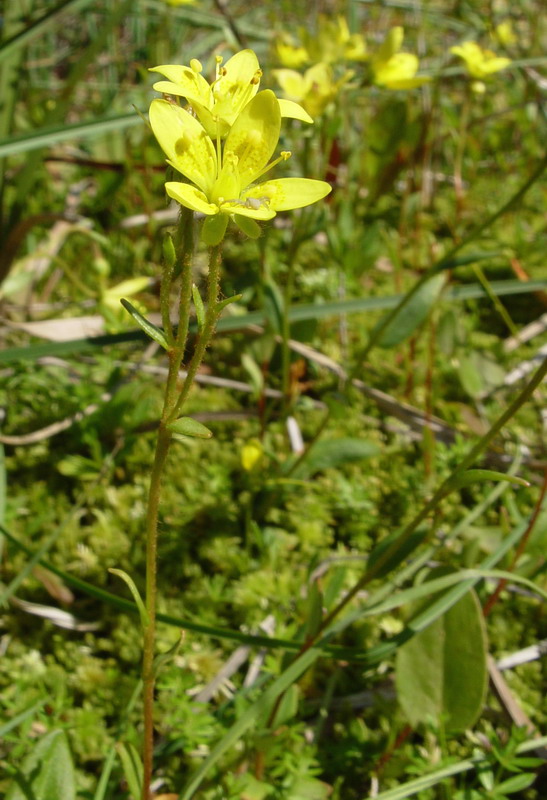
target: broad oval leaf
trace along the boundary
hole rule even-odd
[[[475,592],[470,590],[442,616],[415,636],[398,650],[396,662],[396,685],[400,704],[412,727],[432,720],[438,723],[442,718],[447,731],[461,731],[473,726],[482,710],[488,682],[486,634],[482,612]],[[439,571],[431,572],[431,577],[439,577]]]
[[[33,792],[32,796],[40,800],[75,800],[76,796],[74,767],[66,734],[63,730],[54,730],[45,736],[34,746],[22,765],[21,774],[24,781],[18,782],[16,778],[9,787],[5,796],[6,800],[29,800],[28,787]]]

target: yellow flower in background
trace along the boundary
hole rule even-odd
[[[365,39],[359,33],[351,34],[345,17],[341,15],[330,17],[324,14],[320,14],[318,20],[318,27],[316,35],[305,28],[299,28],[299,35],[300,43],[296,43],[294,38],[290,34],[282,33],[274,46],[275,54],[279,63],[288,68],[297,68],[309,63],[320,62],[331,64],[342,62],[348,60],[361,61],[367,58]]]
[[[275,42],[274,47],[274,56],[279,63],[288,68],[296,69],[310,62],[310,57],[306,48],[301,45],[295,43],[294,38],[288,34],[282,33]]]
[[[163,0],[164,3],[172,7],[176,7],[186,5],[195,5],[197,2],[197,0]]]
[[[494,52],[482,49],[475,41],[467,41],[450,49],[450,52],[460,57],[464,60],[469,74],[474,78],[483,79],[505,68],[511,64],[511,59],[497,56]]]
[[[400,52],[404,36],[404,29],[398,25],[389,31],[384,41],[373,57],[371,63],[375,84],[394,90],[415,88],[429,82],[430,78],[424,76],[416,77],[419,65],[418,57],[414,54]]]
[[[493,38],[501,44],[505,46],[515,44],[518,40],[516,35],[513,30],[511,22],[512,21],[506,20],[497,25],[494,31]]]
[[[164,185],[168,195],[187,208],[207,216],[203,236],[208,245],[218,244],[224,236],[228,219],[231,215],[242,230],[250,236],[258,236],[259,230],[254,220],[269,220],[279,211],[303,207],[324,198],[331,190],[330,184],[322,181],[300,178],[287,178],[255,183],[272,167],[290,157],[290,153],[282,152],[279,157],[270,162],[279,141],[281,118],[280,104],[273,92],[266,90],[258,93],[246,104],[231,127],[223,147],[219,137],[214,143],[198,119],[184,109],[165,100],[153,100],[150,109],[150,121],[152,129],[171,166],[187,178],[192,183],[168,182]]]
[[[245,443],[241,451],[241,463],[244,470],[251,473],[261,462],[264,456],[264,449],[260,440],[253,438]]]
[[[150,70],[161,74],[169,80],[154,83],[153,89],[168,95],[180,96],[186,99],[208,134],[214,139],[218,136],[224,138],[241,112],[258,92],[262,72],[256,54],[248,49],[237,53],[223,65],[221,57],[217,57],[217,72],[215,81],[210,84],[202,75],[202,64],[196,59],[191,59],[190,66],[176,65],[161,65]],[[281,116],[296,118],[309,123],[313,121],[297,104],[284,101],[280,101]]]
[[[322,62],[310,67],[303,75],[295,70],[285,69],[273,70],[273,74],[285,95],[292,100],[300,104],[311,116],[318,116],[323,113],[328,104],[337,96],[343,84],[352,77],[353,73],[348,71],[341,79],[335,81],[330,67]]]

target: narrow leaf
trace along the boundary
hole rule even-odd
[[[131,744],[116,743],[116,749],[121,762],[125,778],[131,795],[133,800],[139,800],[142,791],[143,769],[141,760],[134,746]]]
[[[495,471],[480,469],[472,469],[465,472],[457,477],[451,487],[451,491],[455,489],[487,481],[501,481],[525,487],[530,486],[529,482],[522,478]]]
[[[198,332],[201,333],[203,329],[205,322],[205,310],[202,298],[196,285],[193,283],[192,290],[192,294],[196,313]]]
[[[165,349],[169,349],[169,344],[163,331],[157,326],[150,322],[126,299],[122,298],[120,301],[122,305],[145,332],[147,335],[158,343]]]
[[[149,616],[144,603],[138,590],[132,578],[123,570],[113,568],[109,568],[109,572],[121,578],[127,585],[137,605],[143,629],[149,626]]]
[[[216,309],[218,314],[220,314],[222,310],[230,304],[237,302],[242,298],[242,294],[237,294],[223,300],[217,303]]]
[[[432,276],[414,295],[405,306],[401,307],[400,311],[396,314],[380,336],[378,343],[379,347],[388,348],[396,346],[409,337],[426,319],[439,296],[447,278],[442,274]]]
[[[170,431],[176,435],[188,437],[208,439],[212,437],[213,433],[205,426],[201,423],[189,417],[182,417],[167,426]]]

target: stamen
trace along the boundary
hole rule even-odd
[[[288,160],[292,155],[291,151],[282,151],[279,157],[265,167],[254,179],[255,181],[282,161]]]
[[[216,69],[216,79],[217,81],[220,77],[220,65],[222,64],[223,58],[222,56],[218,55],[216,57],[215,55]]]
[[[194,73],[201,73],[203,68],[201,63],[198,59],[194,58],[190,60],[190,66]]]

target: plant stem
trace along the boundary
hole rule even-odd
[[[213,335],[219,314],[218,301],[221,259],[221,245],[211,248],[210,255],[205,323],[196,345],[182,388],[179,393],[177,384],[178,376],[185,350],[188,333],[192,282],[191,272],[193,247],[192,221],[181,217],[183,229],[181,262],[182,266],[178,330],[172,346],[169,352],[169,368],[165,391],[163,408],[159,426],[154,460],[151,473],[146,522],[146,594],[145,603],[149,621],[144,631],[143,660],[142,664],[144,737],[143,748],[143,775],[142,800],[151,800],[150,786],[153,768],[154,703],[155,671],[154,667],[157,597],[157,556],[158,518],[161,495],[161,484],[163,472],[172,438],[168,425],[177,418],[187,397],[208,345]],[[167,293],[163,292],[163,306],[168,303]],[[167,269],[163,278],[171,281],[171,275]]]
[[[144,711],[143,778],[143,800],[149,800],[152,771],[153,747],[153,715],[155,678],[154,673],[154,660],[156,617],[157,585],[157,528],[162,474],[171,439],[169,431],[160,423],[150,484],[147,515],[146,580],[146,606],[149,622],[144,632],[144,641],[142,671]]]

